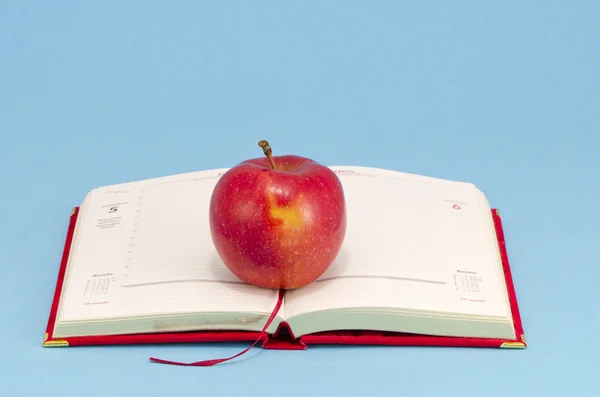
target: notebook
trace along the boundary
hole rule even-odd
[[[88,192],[71,213],[54,296],[43,343],[44,347],[94,345],[259,341],[265,349],[304,349],[317,344],[451,346],[525,348],[526,343],[511,274],[500,214],[474,184],[369,167],[353,166],[330,166],[342,181],[347,207],[347,229],[343,245],[333,264],[314,282],[297,290],[279,291],[252,286],[235,277],[220,260],[211,240],[208,222],[208,207],[213,187],[227,169],[206,170],[100,187]]]

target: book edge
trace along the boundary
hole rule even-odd
[[[52,335],[55,327],[57,314],[63,287],[67,264],[73,239],[77,217],[80,207],[77,206],[72,208],[69,218],[69,222],[58,272],[56,280],[56,285],[48,319],[46,329],[42,343],[42,347],[61,346],[68,346],[68,341],[64,339],[54,339]]]
[[[300,337],[300,343],[306,346],[320,344],[394,345],[432,346],[494,347],[516,349],[525,349],[527,346],[521,317],[506,247],[506,241],[499,209],[492,208],[491,213],[504,276],[512,318],[516,336],[515,340],[508,340],[495,338],[455,337],[402,334],[386,336],[384,332],[375,331],[365,332],[358,336],[344,335],[342,331],[337,331],[343,335],[336,335],[335,331],[325,332],[319,335],[310,334]]]
[[[58,273],[56,287],[42,344],[43,347],[60,347],[82,345],[101,345],[155,343],[220,342],[233,342],[252,341],[258,339],[262,341],[262,347],[266,349],[285,349],[304,350],[310,345],[327,344],[366,345],[392,345],[441,346],[496,347],[514,349],[523,349],[527,347],[515,289],[508,258],[502,222],[498,209],[492,209],[492,216],[500,253],[513,322],[517,336],[516,340],[505,340],[482,338],[464,338],[411,335],[383,336],[383,332],[375,331],[376,336],[365,333],[361,336],[333,335],[305,335],[299,338],[295,337],[292,330],[286,322],[282,323],[273,335],[263,335],[259,332],[247,331],[207,331],[175,333],[156,333],[125,335],[60,338],[52,338],[69,255],[78,213],[80,207],[73,207],[70,217],[68,229]]]
[[[513,348],[526,348],[527,346],[522,318],[519,307],[519,304],[507,250],[507,245],[502,220],[499,209],[492,209],[492,214],[497,241],[502,264],[503,270],[511,312],[517,338],[515,341],[505,341],[500,347]]]
[[[121,335],[102,335],[56,338],[53,335],[55,327],[57,314],[66,274],[66,270],[80,208],[77,206],[72,208],[57,276],[55,290],[51,305],[46,327],[42,342],[42,347],[56,347],[102,345],[169,343],[208,342],[238,342],[259,340],[264,342],[269,338],[268,334],[264,335],[259,331],[202,331],[145,333]]]

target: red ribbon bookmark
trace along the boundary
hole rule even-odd
[[[277,303],[262,330],[261,333],[254,343],[250,346],[237,354],[227,358],[213,359],[187,363],[165,360],[152,357],[150,359],[151,361],[164,364],[183,366],[197,366],[206,367],[211,366],[227,361],[231,360],[240,356],[244,354],[254,347],[258,343],[260,339],[264,334],[274,319],[280,308],[282,304],[284,295],[284,290],[280,289]]]

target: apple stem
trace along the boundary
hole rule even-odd
[[[274,160],[272,154],[272,150],[267,140],[262,140],[258,142],[258,146],[262,148],[264,153],[268,159],[270,163],[272,169],[275,170],[276,168]]]

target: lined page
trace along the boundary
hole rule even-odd
[[[242,282],[228,270],[220,259],[214,247],[209,230],[209,204],[212,191],[219,177],[215,174],[193,179],[147,185],[140,189],[138,197],[137,207],[124,266],[123,285],[135,285],[196,280],[201,281]]]
[[[113,186],[95,190],[87,197],[78,219],[77,230],[69,265],[69,276],[64,290],[60,316],[62,320],[76,320],[161,313],[165,312],[230,311],[259,312],[270,313],[277,300],[277,292],[247,285],[232,277],[219,261],[210,261],[212,246],[208,243],[206,226],[197,223],[203,205],[202,200],[207,193],[208,184],[197,190],[189,187],[206,180],[214,180],[220,174],[216,171],[197,173]],[[173,190],[155,189],[160,186],[180,186],[177,199],[165,193]],[[159,203],[167,204],[175,212],[161,211]],[[195,207],[192,202],[196,198],[202,198]],[[142,220],[146,220],[145,229]]]
[[[317,310],[360,307],[369,308],[398,308],[406,310],[429,310],[455,313],[506,316],[507,309],[496,271],[499,265],[489,243],[489,206],[485,211],[480,199],[480,193],[472,184],[439,180],[388,171],[356,167],[336,169],[346,192],[348,207],[348,232],[341,251],[331,268],[314,283],[302,289],[288,293],[286,303],[286,315],[291,316]]]
[[[345,192],[347,208],[347,230],[343,246],[337,258],[329,269],[319,279],[323,281],[344,278],[385,278],[442,282],[447,281],[440,266],[442,262],[440,249],[443,243],[438,225],[443,203],[438,200],[435,188],[429,184],[410,180],[396,180],[384,175],[372,175],[356,172],[340,176]]]

